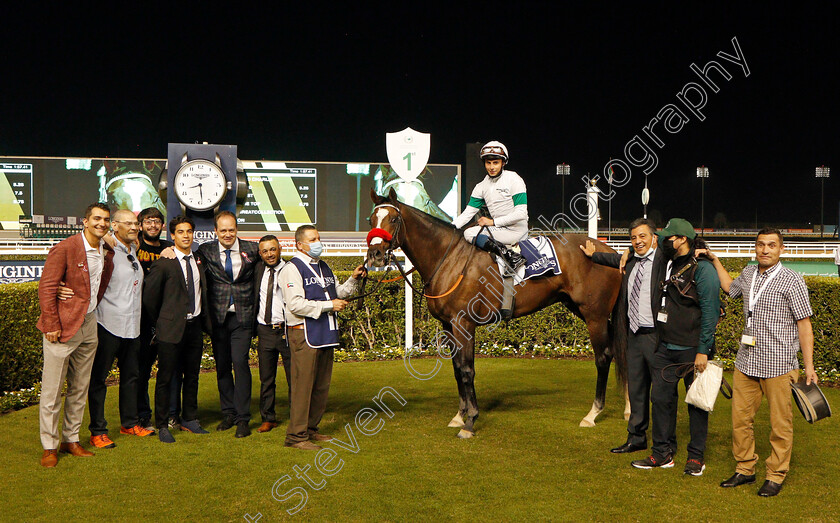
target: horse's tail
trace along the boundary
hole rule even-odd
[[[627,300],[624,294],[624,285],[622,285],[611,314],[610,329],[611,348],[616,366],[616,375],[620,384],[625,384],[627,377],[627,364],[628,322]]]

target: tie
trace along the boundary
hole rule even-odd
[[[188,255],[183,257],[186,263],[186,282],[188,297],[188,309],[187,311],[188,315],[192,315],[195,310],[195,290],[191,260],[191,256]]]
[[[229,278],[232,284],[234,279],[233,276],[233,270],[231,256],[231,249],[225,249],[224,252],[226,256],[225,265],[225,271]],[[229,305],[233,304],[233,294],[231,288],[231,297],[230,295]]]
[[[264,323],[267,325],[272,325],[272,310],[273,304],[274,284],[274,280],[275,272],[274,268],[269,267],[269,277],[267,286],[266,291],[266,298],[264,318]]]
[[[641,258],[638,263],[637,269],[635,275],[632,289],[629,301],[629,311],[628,315],[631,332],[636,333],[639,328],[639,296],[641,288],[645,263],[650,260],[647,258]]]

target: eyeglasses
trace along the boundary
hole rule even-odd
[[[162,220],[154,218],[148,218],[143,220],[143,224],[148,225],[160,225],[162,224]]]
[[[134,256],[128,253],[127,258],[132,264],[132,270],[137,271],[139,267],[138,263],[136,261]]]
[[[488,146],[483,148],[482,147],[480,154],[483,155],[496,154],[494,155],[504,156],[504,149],[499,146]]]
[[[112,223],[118,223],[123,224],[129,227],[139,227],[140,223],[136,221],[117,221],[113,220]]]

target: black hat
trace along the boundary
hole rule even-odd
[[[831,416],[831,409],[825,397],[815,382],[807,386],[805,381],[800,381],[792,385],[792,394],[796,404],[806,421],[813,424],[816,421]]]

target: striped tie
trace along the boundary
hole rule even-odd
[[[640,327],[639,322],[639,297],[643,278],[644,264],[650,260],[646,257],[638,261],[632,289],[629,301],[629,310],[628,315],[631,332],[636,333]]]

